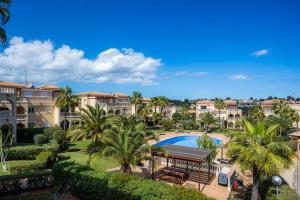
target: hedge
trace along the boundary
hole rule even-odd
[[[36,145],[16,146],[11,148],[7,158],[7,160],[34,160],[39,153],[43,151],[50,151],[57,152],[59,149],[59,145],[54,143],[52,144],[45,144],[41,146],[37,145]]]
[[[34,136],[38,134],[43,134],[43,132],[44,128],[18,128],[17,131],[17,143],[34,143]]]
[[[197,190],[186,189],[179,187],[173,187],[161,182],[149,180],[127,174],[118,173],[98,172],[87,167],[73,162],[61,162],[55,164],[52,169],[54,185],[64,188],[69,187],[71,193],[80,199],[85,200],[115,199],[118,200],[162,200],[160,199],[169,200],[212,200],[203,194],[196,191]]]
[[[33,189],[38,189],[50,186],[52,185],[52,174],[50,170],[44,170],[46,171],[41,171],[12,175],[8,175],[0,176],[0,194],[11,193],[15,194],[16,193],[27,191]]]

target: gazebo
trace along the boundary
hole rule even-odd
[[[176,183],[182,184],[185,180],[189,179],[189,177],[192,171],[198,171],[198,191],[200,191],[201,171],[201,167],[202,163],[207,162],[208,164],[208,168],[207,172],[208,176],[208,181],[212,180],[211,179],[211,163],[210,156],[212,152],[211,150],[198,148],[180,146],[176,145],[165,145],[158,149],[152,150],[151,155],[153,156],[152,169],[152,179],[154,179],[154,175],[155,157],[161,157],[166,159],[166,167],[162,168],[159,172],[159,180],[173,181],[174,185]],[[172,162],[173,166],[169,166],[171,160]]]

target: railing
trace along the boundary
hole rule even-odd
[[[189,171],[190,170],[196,171],[200,169],[198,168],[201,167],[201,170],[204,171],[208,171],[209,167],[209,165],[207,162],[201,163],[202,164],[192,162],[188,162],[188,166],[186,161],[178,160],[176,160],[176,166],[179,167],[184,168],[188,167]],[[219,164],[211,162],[210,164],[210,168],[211,172],[213,172],[218,176],[221,171],[223,167],[228,166],[224,164]],[[166,158],[158,157],[155,158],[155,159],[157,163],[166,165],[167,163]],[[169,164],[175,163],[173,159],[169,159]]]
[[[27,119],[27,115],[25,114],[16,114],[16,119],[19,120],[26,120]]]
[[[14,116],[14,112],[11,110],[4,110],[0,111],[0,120],[3,120],[4,118],[4,120],[13,118]]]
[[[79,117],[79,113],[73,112],[68,112],[67,111],[66,116],[70,118],[74,118]],[[64,115],[63,111],[61,114],[62,115]]]
[[[28,101],[27,97],[17,97],[17,102],[27,102]]]
[[[15,94],[15,88],[5,87],[0,87],[0,93],[3,94]]]

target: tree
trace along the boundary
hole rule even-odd
[[[161,122],[162,128],[166,131],[167,131],[171,130],[174,126],[174,125],[173,121],[168,119],[166,119],[162,120],[162,124]]]
[[[137,106],[141,104],[143,100],[142,94],[139,92],[135,91],[134,93],[133,91],[133,94],[130,98],[130,103],[135,106],[135,110],[134,114],[138,113],[137,112]]]
[[[2,170],[5,171],[7,170],[6,159],[9,153],[11,147],[13,143],[13,135],[11,131],[7,131],[9,132],[6,134],[4,134],[0,129],[0,152],[1,162]]]
[[[199,137],[198,136],[197,142],[198,148],[208,149],[212,150],[212,152],[210,156],[210,160],[212,161],[216,158],[218,151],[217,152],[217,147],[212,138],[211,138],[207,135],[204,134],[203,136]]]
[[[102,136],[105,131],[106,130],[110,127],[109,124],[112,119],[109,115],[108,117],[102,107],[99,106],[99,104],[95,104],[97,105],[94,107],[87,105],[87,108],[81,108],[80,110],[80,114],[79,125],[76,125],[70,128],[68,135],[69,138],[71,138],[71,141],[82,140],[89,139],[87,138],[92,138],[93,143],[94,142],[100,142]]]
[[[206,129],[206,132],[208,132],[211,127],[216,124],[217,120],[215,118],[214,114],[211,112],[204,112],[206,113],[202,113],[198,116],[200,116],[200,122],[203,123]]]
[[[233,158],[233,160],[239,163],[242,169],[248,169],[252,171],[253,175],[253,180],[252,193],[251,200],[257,200],[259,197],[258,189],[260,177],[265,176],[270,176],[274,174],[279,173],[281,169],[288,168],[293,163],[292,159],[294,154],[290,147],[283,143],[282,142],[281,138],[276,135],[276,130],[278,127],[278,125],[273,125],[267,128],[265,125],[265,122],[260,122],[256,124],[252,124],[243,118],[245,127],[244,128],[245,132],[238,132],[232,133],[232,138],[228,144],[228,149],[227,153],[229,157]]]
[[[148,139],[156,139],[154,133],[145,131],[145,125],[141,122],[134,116],[125,117],[119,116],[117,121],[116,120],[111,124],[112,128],[106,131],[102,139],[103,144],[103,148],[99,152],[94,154],[103,157],[112,157],[118,161],[121,165],[121,172],[128,173],[133,172],[130,165],[135,166],[141,161],[147,158],[150,151],[151,147],[148,143]]]
[[[176,112],[172,114],[172,119],[174,122],[176,124],[182,121],[183,117],[181,112]]]
[[[220,127],[222,127],[221,116],[221,110],[225,108],[226,106],[225,101],[224,103],[223,99],[219,98],[216,98],[214,102],[214,107],[218,110],[219,118],[219,123]]]
[[[164,96],[159,96],[158,99],[158,104],[160,108],[160,113],[163,113],[164,108],[167,106],[168,106],[169,103],[168,100],[169,102],[168,98],[167,98]]]
[[[257,105],[253,107],[252,107],[250,111],[250,117],[258,123],[261,121],[264,121],[265,119],[266,118],[264,109],[261,107],[263,106]]]
[[[0,0],[0,14],[2,19],[1,20],[1,25],[5,25],[9,20],[10,16],[10,12],[9,12],[8,8],[11,3],[11,0]],[[1,27],[0,28],[0,42],[1,42],[3,46],[5,46],[7,41],[7,35],[5,30]]]
[[[144,121],[144,124],[147,125],[148,123],[149,116],[152,112],[151,106],[149,104],[144,107],[138,110],[138,114],[143,117]]]
[[[64,113],[64,126],[63,128],[65,132],[67,128],[67,112],[71,111],[69,110],[74,108],[78,103],[78,99],[77,95],[73,95],[72,93],[72,89],[71,88],[67,86],[64,90],[64,88],[61,88],[62,95],[57,97],[55,101],[55,105],[61,109]]]

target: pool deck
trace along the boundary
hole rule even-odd
[[[211,183],[212,184],[206,185],[201,184],[201,192],[207,195],[207,196],[215,198],[217,200],[225,200],[228,198],[229,194],[227,187],[222,186],[218,185],[218,180],[216,176]],[[165,140],[171,138],[178,136],[201,136],[205,133],[199,132],[189,132],[191,133],[181,132],[176,133],[174,132],[165,132],[165,133],[159,135],[159,141]],[[229,140],[230,139],[223,134],[212,133],[209,133],[208,136],[216,138],[222,140],[222,144],[226,144]],[[187,181],[186,182],[183,186],[185,187],[197,189],[197,182]],[[148,142],[152,145],[156,143],[157,141],[152,140]],[[217,156],[217,158],[220,158],[220,151]],[[226,151],[224,148],[224,155]]]

